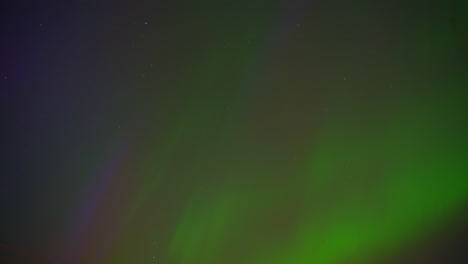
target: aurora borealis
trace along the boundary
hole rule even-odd
[[[440,1],[256,1],[2,1],[0,8],[1,34],[0,63],[0,111],[1,129],[0,198],[1,204],[0,259],[6,263],[28,263],[85,264],[159,263],[164,264],[386,264],[467,263],[468,223],[468,71],[468,2],[462,0]]]

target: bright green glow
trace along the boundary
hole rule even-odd
[[[275,244],[261,246],[247,259],[233,255],[235,250],[229,250],[228,245],[235,248],[256,236],[255,234],[242,233],[250,219],[261,219],[265,224],[273,220],[247,206],[246,199],[272,210],[278,205],[279,198],[272,192],[251,193],[240,190],[219,195],[209,203],[193,200],[182,218],[172,244],[172,255],[182,263],[226,263],[230,259],[242,260],[246,263],[274,263],[278,264],[297,263],[332,263],[367,256],[389,248],[402,246],[430,230],[443,220],[444,215],[455,210],[467,199],[468,187],[466,160],[466,150],[458,143],[459,137],[450,138],[449,133],[458,132],[463,116],[450,116],[450,112],[462,105],[456,100],[437,98],[415,106],[400,104],[401,108],[396,110],[393,119],[368,125],[364,134],[360,132],[360,127],[347,124],[360,121],[348,114],[348,119],[335,114],[324,127],[319,143],[314,150],[308,171],[304,173],[308,191],[302,197],[306,202],[305,217],[297,220],[292,242],[287,245]],[[291,207],[295,204],[294,198],[290,198]],[[266,182],[264,189],[272,189]]]
[[[353,138],[348,138],[348,142],[352,142],[348,149],[366,149],[370,152],[356,157],[362,158],[367,162],[374,160],[370,155],[383,152],[387,153],[384,158],[392,163],[389,170],[384,173],[377,173],[366,176],[366,180],[357,186],[352,184],[336,189],[348,193],[343,200],[337,203],[323,225],[315,225],[313,217],[305,221],[298,244],[291,256],[283,263],[332,263],[352,257],[356,254],[368,253],[383,246],[393,246],[408,239],[412,239],[438,221],[439,217],[452,210],[465,200],[468,187],[466,167],[462,161],[455,159],[464,153],[453,149],[444,149],[437,147],[429,152],[418,143],[418,137],[433,131],[427,124],[421,123],[422,115],[408,123],[399,123],[401,132],[386,135],[388,144],[379,144],[379,141]],[[355,157],[350,153],[331,152],[327,156],[328,163],[340,166],[342,156]],[[336,172],[334,175],[359,177],[359,171],[355,172],[345,170]],[[422,141],[431,140],[438,140],[435,134]],[[329,177],[326,179],[335,181],[334,186],[336,187],[336,177]],[[374,187],[361,188],[363,183]],[[334,153],[338,158],[333,162]],[[419,127],[410,126],[417,123]],[[331,149],[340,149],[332,146]],[[342,147],[341,152],[347,149]],[[379,185],[378,181],[384,181]],[[366,170],[361,172],[367,174]]]

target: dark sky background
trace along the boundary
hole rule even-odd
[[[213,264],[247,263],[262,264],[310,263],[322,264],[467,263],[468,181],[468,78],[468,2],[461,0],[439,1],[259,1],[17,1],[0,2],[0,262],[5,263],[39,263],[37,257],[48,263],[118,263]]]

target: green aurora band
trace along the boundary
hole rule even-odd
[[[195,32],[217,21],[220,29],[208,33],[221,44],[203,47],[203,34],[197,36],[198,47],[188,48],[186,63],[170,78],[161,80],[160,86],[170,87],[162,106],[151,107],[150,98],[136,98],[148,107],[135,149],[130,151],[139,157],[129,161],[122,173],[131,175],[136,180],[121,180],[125,190],[120,194],[126,202],[113,216],[115,240],[94,236],[95,244],[112,243],[109,251],[101,258],[100,263],[135,263],[148,260],[155,239],[159,247],[155,254],[160,263],[189,264],[301,264],[364,263],[411,246],[450,222],[451,216],[464,208],[468,199],[467,81],[458,70],[445,67],[449,63],[459,63],[460,49],[465,40],[446,21],[451,9],[442,7],[434,17],[422,8],[419,21],[413,21],[403,12],[395,23],[409,24],[394,33],[390,25],[381,25],[382,29],[367,24],[375,10],[363,10],[351,3],[333,13],[342,20],[334,24],[323,15],[304,11],[312,8],[283,6],[252,1],[250,9],[231,8],[229,17],[223,19],[213,7],[198,6],[196,10],[204,10],[196,22],[185,21],[186,30]],[[390,36],[381,41],[366,39],[366,34],[385,29]],[[457,22],[466,30],[468,22],[461,10]],[[98,250],[88,246],[85,259],[92,259]],[[152,127],[153,120],[163,120],[164,126]],[[242,15],[242,22],[227,22]],[[373,45],[378,46],[376,53],[367,50]],[[323,23],[313,29],[314,19]],[[287,28],[294,33],[284,33],[282,28]],[[333,10],[330,5],[322,10]],[[142,228],[152,225],[153,229]]]

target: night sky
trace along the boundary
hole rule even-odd
[[[0,2],[0,263],[97,264],[435,264],[468,263],[468,38],[468,0],[387,1],[224,0],[122,1],[10,1]]]

